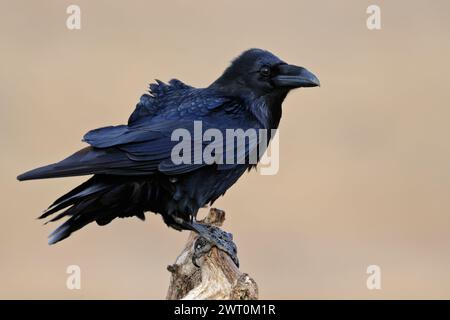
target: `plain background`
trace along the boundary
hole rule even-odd
[[[304,66],[317,74],[323,84],[321,88],[296,90],[286,98],[280,130],[281,168],[276,176],[261,176],[254,172],[246,175],[214,205],[228,212],[225,228],[233,233],[238,246],[242,270],[250,274],[259,284],[261,298],[292,299],[325,298],[450,298],[450,88],[450,1],[424,1],[261,1],[198,0],[194,1],[10,1],[0,0],[0,146],[2,151],[0,170],[1,216],[0,235],[0,298],[59,298],[64,299],[165,298],[169,277],[166,266],[174,261],[188,235],[167,228],[159,217],[148,212],[145,224],[137,219],[116,220],[105,228],[91,224],[56,246],[47,246],[46,238],[56,224],[43,225],[36,218],[55,198],[84,181],[83,177],[19,183],[15,179],[16,175],[34,167],[57,161],[84,146],[80,139],[90,129],[125,122],[149,82],[156,78],[167,81],[174,76],[194,86],[206,86],[218,77],[234,56],[251,47],[267,48],[288,62]],[[67,6],[74,2],[81,7],[82,29],[70,32],[65,25]],[[366,26],[366,8],[371,4],[381,5],[382,30],[370,32]],[[382,290],[369,291],[366,287],[366,268],[373,264],[380,265],[382,273]],[[74,264],[82,268],[82,290],[66,289],[66,267]]]

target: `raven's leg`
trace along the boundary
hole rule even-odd
[[[194,252],[193,261],[194,265],[198,266],[196,260],[204,254],[210,251],[213,246],[215,246],[221,250],[227,253],[237,266],[239,266],[239,261],[237,255],[237,248],[233,240],[232,234],[222,230],[218,227],[212,225],[200,223],[195,221],[191,221],[187,222],[179,218],[175,218],[177,223],[181,224],[184,228],[191,230],[199,234],[199,236],[194,245]]]
[[[215,226],[200,223],[193,221],[192,225],[196,232],[199,233],[199,237],[194,244],[195,248],[193,259],[194,264],[196,264],[196,259],[210,250],[212,246],[215,246],[228,254],[239,268],[239,261],[237,255],[237,248],[233,240],[233,235]]]

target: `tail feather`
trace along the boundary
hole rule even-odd
[[[83,201],[82,201],[75,205],[71,206],[71,207],[55,216],[46,222],[46,224],[50,222],[54,222],[66,216],[72,216],[76,215],[76,214],[86,210],[88,206],[92,206],[95,200],[96,199],[87,199]]]
[[[66,238],[70,235],[72,231],[69,231],[69,226],[66,222],[51,233],[49,236],[48,244],[51,245],[56,243]]]
[[[95,199],[89,199],[87,200],[75,205],[67,210],[61,213],[54,218],[49,221],[49,222],[58,220],[65,216],[72,216],[50,234],[48,242],[50,244],[54,244],[70,236],[74,232],[80,229],[86,225],[96,220],[97,216],[96,212],[90,211],[92,205],[95,201]]]
[[[100,192],[111,186],[105,182],[99,181],[98,176],[94,176],[71,191],[54,201],[43,213],[39,218],[40,219],[46,218],[50,215],[67,207],[73,205],[81,199],[92,195]]]
[[[103,225],[107,224],[118,217],[127,217],[136,216],[142,220],[145,220],[145,205],[150,200],[148,195],[155,195],[158,193],[152,192],[149,181],[127,181],[120,177],[104,176],[100,175],[93,177],[81,185],[56,200],[39,218],[43,219],[59,211],[64,210],[46,222],[53,222],[65,217],[70,217],[66,221],[49,235],[49,244],[54,244],[66,238],[71,234],[88,224],[95,221],[98,225]]]

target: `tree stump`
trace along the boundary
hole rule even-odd
[[[258,288],[256,283],[247,273],[242,273],[230,257],[223,251],[214,246],[210,251],[204,254],[196,260],[198,267],[194,264],[192,260],[194,253],[194,245],[198,237],[198,233],[190,232],[187,242],[182,251],[177,258],[174,264],[168,266],[167,268],[171,275],[170,283],[167,294],[166,299],[171,300],[177,300],[181,299],[192,300],[222,299],[241,300],[254,300],[258,298]],[[200,222],[213,225],[218,227],[222,226],[225,219],[225,212],[219,209],[211,208],[207,217]]]

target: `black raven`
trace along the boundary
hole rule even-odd
[[[178,230],[193,230],[203,234],[209,233],[195,219],[199,208],[211,204],[234,184],[245,171],[255,166],[255,163],[208,163],[196,161],[175,163],[171,157],[173,148],[178,142],[172,140],[172,133],[178,129],[185,129],[192,133],[194,129],[194,122],[201,121],[203,132],[209,129],[216,129],[222,132],[228,129],[277,129],[282,113],[282,103],[289,91],[294,88],[319,86],[319,79],[304,68],[287,64],[271,53],[260,49],[250,49],[238,56],[218,79],[206,88],[193,88],[174,78],[166,84],[157,80],[157,84],[150,84],[149,93],[142,96],[126,125],[110,126],[89,131],[83,139],[89,146],[59,162],[32,170],[18,176],[18,180],[27,180],[86,175],[93,175],[90,179],[56,200],[39,218],[45,218],[57,212],[62,211],[49,221],[55,221],[65,217],[70,217],[49,236],[49,244],[53,244],[67,237],[73,232],[94,221],[99,225],[106,225],[117,217],[137,217],[144,220],[146,210],[161,214],[166,224]],[[250,150],[246,150],[243,155],[248,160]],[[247,142],[247,149],[257,148]]]

